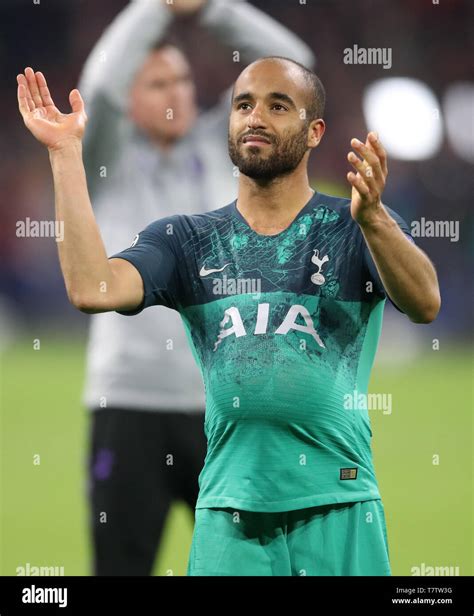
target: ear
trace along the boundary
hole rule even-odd
[[[325,122],[321,119],[316,119],[311,122],[308,129],[308,148],[316,148],[319,144],[324,134],[325,130]]]

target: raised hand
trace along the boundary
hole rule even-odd
[[[359,224],[368,223],[374,220],[382,207],[381,196],[384,189],[388,173],[386,153],[376,133],[370,132],[364,144],[356,139],[352,139],[351,145],[360,156],[362,160],[351,151],[348,155],[348,159],[358,174],[349,171],[347,178],[352,186],[351,215]]]
[[[169,10],[178,15],[191,14],[196,12],[202,8],[206,4],[207,0],[162,0]]]
[[[80,142],[83,136],[87,119],[82,98],[77,89],[71,91],[69,97],[72,113],[64,114],[59,111],[52,100],[44,75],[40,72],[34,72],[29,66],[23,74],[17,75],[18,89],[18,100],[19,110],[27,127],[34,136],[49,149],[54,149],[72,141]]]

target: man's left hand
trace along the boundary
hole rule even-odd
[[[358,156],[354,152],[350,152],[347,157],[357,173],[349,172],[347,178],[352,187],[351,210],[352,217],[361,225],[374,222],[383,210],[381,196],[384,189],[388,173],[386,153],[376,133],[370,132],[367,137],[365,144],[356,139],[352,139],[351,144]]]

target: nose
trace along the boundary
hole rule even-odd
[[[252,129],[265,128],[266,124],[262,114],[259,106],[257,104],[252,111],[247,117],[248,127]]]

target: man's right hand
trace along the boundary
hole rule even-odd
[[[77,89],[71,91],[69,97],[72,113],[64,114],[59,111],[52,100],[44,75],[40,72],[35,72],[30,68],[26,68],[25,73],[17,75],[18,89],[18,100],[19,110],[27,127],[38,140],[51,150],[57,149],[70,142],[80,142],[84,134],[87,118],[82,97]]]

